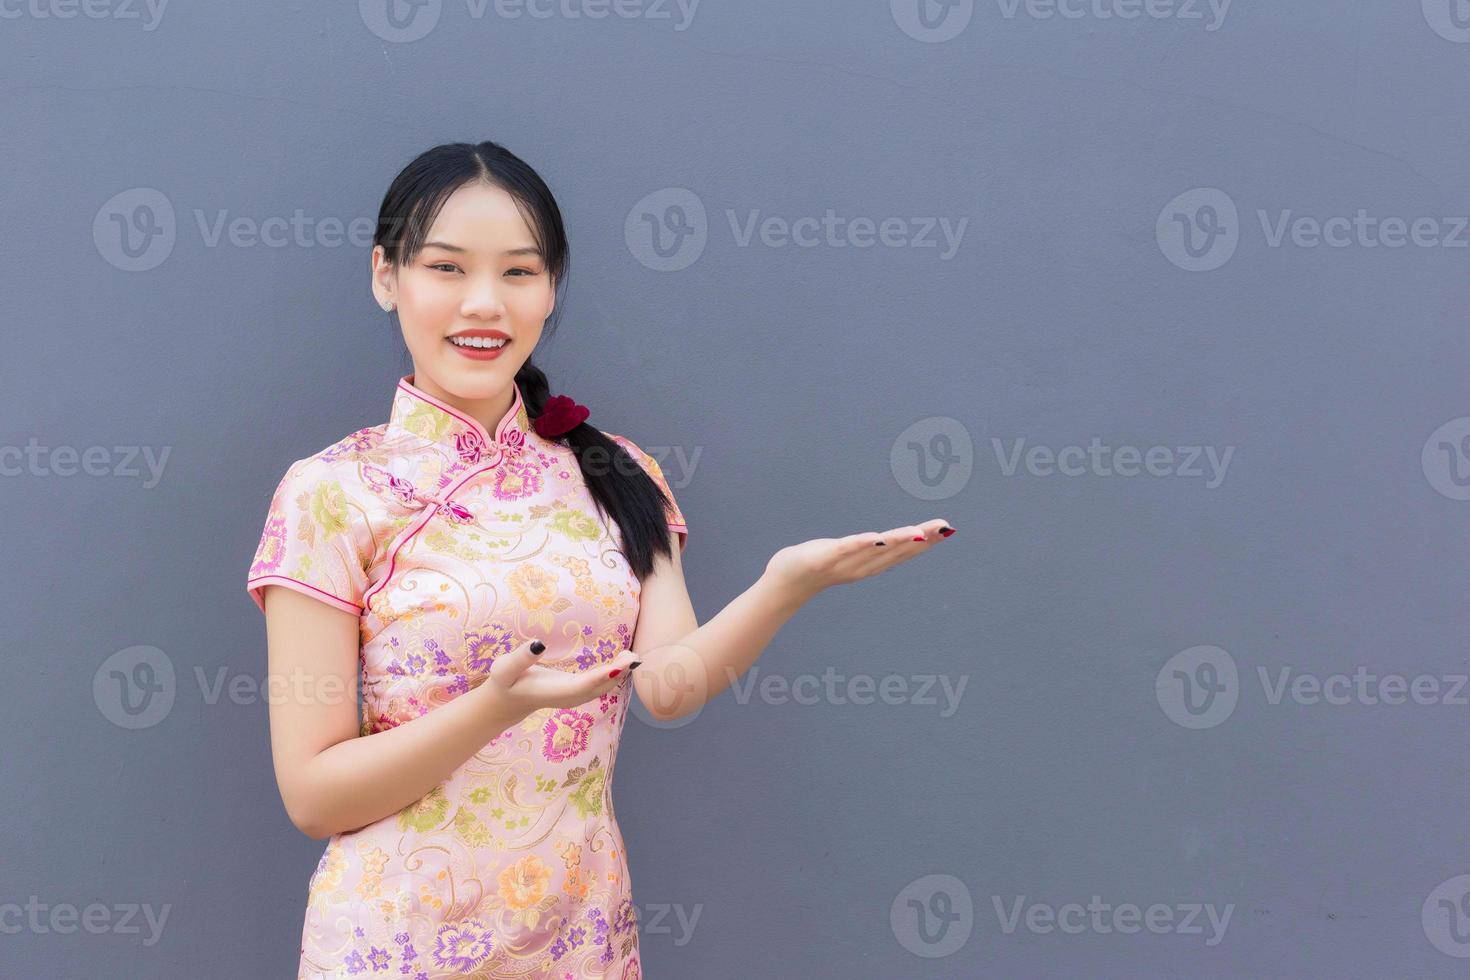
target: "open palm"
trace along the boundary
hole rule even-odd
[[[941,535],[941,530],[950,528],[943,519],[933,519],[920,524],[897,527],[883,532],[862,532],[837,538],[818,538],[783,548],[774,554],[767,565],[767,572],[794,589],[814,594],[833,585],[855,582],[881,573],[924,552],[948,535]]]

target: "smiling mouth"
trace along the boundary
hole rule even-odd
[[[510,341],[503,338],[488,338],[484,337],[474,338],[450,337],[447,341],[458,348],[470,350],[495,350],[500,349],[508,345]]]

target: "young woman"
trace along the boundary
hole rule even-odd
[[[538,173],[506,149],[488,142],[438,146],[417,157],[395,178],[382,203],[372,258],[372,290],[384,309],[396,311],[414,370],[395,385],[386,423],[367,427],[289,466],[274,495],[246,587],[267,618],[269,673],[287,694],[269,705],[273,760],[284,807],[298,829],[329,842],[309,885],[298,977],[639,978],[639,946],[627,858],[612,807],[611,778],[633,692],[659,720],[693,713],[747,669],[788,619],[821,589],[874,576],[921,553],[952,532],[943,521],[805,542],[778,550],[757,582],[701,627],[688,599],[680,563],[688,529],[658,463],[630,440],[589,425],[589,410],[550,390],[546,375],[530,362],[567,270],[567,242],[559,208]]]

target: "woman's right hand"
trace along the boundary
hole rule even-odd
[[[626,682],[634,664],[641,661],[629,649],[613,660],[584,671],[568,672],[539,665],[540,656],[532,651],[533,642],[540,647],[540,641],[527,641],[510,652],[497,657],[479,684],[509,709],[526,716],[544,708],[570,708],[587,702]]]

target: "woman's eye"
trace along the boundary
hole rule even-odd
[[[437,269],[442,269],[451,272],[456,271],[456,267],[451,263],[444,262],[444,263],[431,264],[430,268]]]
[[[537,273],[533,270],[522,268],[517,268],[509,271],[512,273],[520,273],[529,276],[533,276]]]

